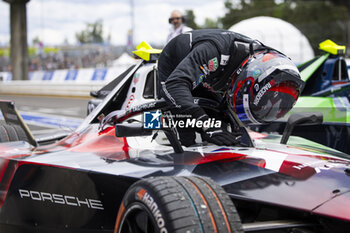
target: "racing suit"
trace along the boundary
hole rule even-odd
[[[160,87],[158,96],[165,98],[173,107],[173,113],[188,114],[197,119],[208,118],[206,112],[199,106],[194,103],[194,93],[205,89],[216,96],[225,91],[229,87],[228,84],[230,77],[237,68],[249,54],[249,45],[253,40],[240,34],[229,31],[214,29],[207,29],[203,30],[196,30],[182,34],[170,41],[163,50],[158,61],[158,68]],[[179,132],[182,144],[187,145],[194,144],[194,133],[184,132]]]

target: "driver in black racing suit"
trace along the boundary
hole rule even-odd
[[[247,77],[241,78],[238,75],[243,72],[248,63],[256,58],[252,54],[252,48],[258,46],[260,50],[268,48],[257,42],[243,35],[229,31],[214,29],[207,29],[203,30],[196,30],[182,34],[170,41],[163,50],[159,58],[158,63],[159,82],[161,86],[159,96],[164,98],[172,107],[172,114],[183,114],[190,115],[197,120],[207,120],[209,117],[205,111],[199,106],[195,104],[193,96],[204,96],[217,99],[224,96],[225,91],[232,90],[235,96],[233,100],[242,99],[240,94],[249,92],[252,88],[247,88],[246,81]],[[236,142],[236,138],[223,127],[221,128],[202,128],[200,131],[203,140],[219,145],[234,145]],[[181,143],[186,146],[194,145],[195,141],[195,129],[178,129]],[[296,74],[288,69],[283,73],[288,73],[295,78],[300,80],[299,73]],[[259,102],[266,105],[261,97],[265,95],[260,90],[259,101],[255,100],[255,103]],[[269,71],[262,70],[260,73],[267,73],[266,77],[270,78]],[[283,54],[276,55],[281,61]],[[255,82],[248,82],[248,86],[251,87]],[[293,86],[299,90],[300,83],[296,82],[299,85]],[[244,87],[244,92],[238,91]],[[237,84],[237,80],[242,80]],[[233,107],[237,107],[233,102]],[[289,59],[284,56],[283,59]],[[255,83],[259,83],[257,79]],[[257,92],[259,88],[255,88]]]

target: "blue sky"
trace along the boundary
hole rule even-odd
[[[29,44],[34,37],[39,37],[47,45],[55,45],[63,43],[65,39],[71,43],[75,43],[75,33],[80,31],[85,28],[86,23],[93,22],[99,19],[103,20],[105,36],[110,33],[112,43],[120,45],[126,44],[127,32],[131,27],[130,6],[130,0],[61,0],[31,0],[27,5],[28,38]],[[161,44],[165,42],[166,37],[170,27],[167,21],[171,11],[175,9],[182,11],[186,9],[192,9],[195,13],[197,23],[202,24],[206,17],[213,18],[224,15],[224,0],[146,0],[134,0],[135,37],[134,35],[135,44],[145,40],[152,43]],[[0,0],[0,46],[8,44],[9,36],[9,5]]]

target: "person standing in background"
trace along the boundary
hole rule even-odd
[[[192,28],[185,26],[185,19],[181,12],[177,10],[173,10],[169,19],[169,23],[173,25],[172,26],[168,35],[166,42],[167,43],[178,35],[185,32],[193,30]]]

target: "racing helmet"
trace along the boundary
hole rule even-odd
[[[298,70],[294,63],[286,56],[276,50],[269,49],[257,52],[247,58],[233,74],[231,86],[228,91],[227,95],[228,101],[242,122],[247,124],[252,123],[264,123],[273,121],[284,116],[295,104],[304,86],[304,82],[302,81]]]

